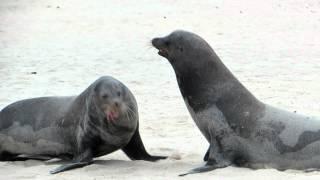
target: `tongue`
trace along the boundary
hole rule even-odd
[[[116,118],[118,118],[118,113],[116,113],[111,111],[108,115],[107,115],[109,120],[114,121],[115,121]]]

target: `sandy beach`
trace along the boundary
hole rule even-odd
[[[228,167],[205,173],[181,177],[177,175],[202,164],[202,159],[209,145],[192,120],[180,94],[172,67],[166,60],[158,55],[156,49],[152,48],[150,41],[153,37],[166,35],[176,29],[183,29],[197,33],[207,40],[230,70],[255,96],[265,103],[302,114],[309,114],[320,117],[320,3],[316,0],[236,0],[196,1],[154,0],[124,1],[110,0],[6,0],[1,0],[0,5],[0,109],[15,101],[32,97],[49,96],[77,95],[100,76],[110,75],[118,79],[128,86],[134,94],[138,102],[140,118],[140,131],[147,150],[152,154],[170,156],[167,160],[157,162],[131,161],[120,151],[96,159],[95,163],[89,166],[55,175],[50,175],[48,171],[63,163],[58,161],[45,162],[32,160],[16,162],[0,162],[0,180],[11,179],[37,179],[41,180],[66,179],[100,180],[105,179],[218,179],[242,180],[247,179],[274,179],[278,180],[297,179],[320,179],[320,172],[307,173],[291,170],[282,172],[272,169],[253,170],[245,168]]]

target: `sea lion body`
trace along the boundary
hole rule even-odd
[[[76,97],[44,97],[42,98],[37,98],[19,101],[8,106],[1,111],[0,116],[0,150],[3,152],[7,152],[13,155],[21,154],[58,156],[61,154],[72,154],[72,147],[67,137],[73,136],[69,129],[65,129],[59,126],[59,122],[63,119],[75,98]]]
[[[303,170],[318,169],[320,168],[320,119],[313,117],[297,114],[293,112],[290,112],[273,107],[269,105],[266,105],[262,115],[257,121],[255,126],[249,137],[245,137],[251,143],[254,150],[250,153],[248,153],[247,161],[249,161],[243,165],[245,166],[257,169],[258,168],[275,168],[280,170],[293,169]],[[265,156],[257,156],[257,154],[261,154]],[[255,150],[259,153],[254,153]]]
[[[168,59],[175,72],[179,87],[187,107],[193,119],[200,130],[210,144],[210,146],[204,158],[207,162],[205,166],[193,170],[183,175],[207,171],[228,166],[233,164],[244,167],[259,168],[269,167],[283,170],[286,169],[299,169],[303,170],[320,168],[320,160],[318,157],[320,154],[320,121],[315,118],[311,118],[282,110],[265,104],[261,102],[239,82],[221,61],[207,42],[197,35],[186,31],[175,31],[169,35],[161,38],[154,38],[152,41],[153,46],[159,50],[158,54]]]
[[[65,159],[72,159],[73,163],[62,166],[51,172],[56,173],[77,167],[83,166],[92,162],[92,158],[108,154],[121,148],[131,159],[140,159],[153,161],[166,158],[162,156],[151,156],[145,150],[139,134],[138,125],[138,110],[136,101],[133,95],[127,87],[119,81],[111,77],[107,76],[98,79],[83,92],[79,96],[65,97],[45,97],[30,99],[19,101],[8,106],[3,109],[0,114],[0,160],[9,160],[14,159],[19,155],[54,157]]]

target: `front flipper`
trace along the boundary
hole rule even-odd
[[[193,174],[205,172],[211,171],[219,168],[223,168],[229,166],[231,164],[230,161],[226,160],[220,160],[219,164],[218,162],[217,164],[216,160],[208,159],[207,163],[203,166],[195,168],[191,170],[186,173],[181,174],[178,176],[184,176],[189,174]]]
[[[62,165],[55,169],[49,172],[52,174],[55,174],[65,171],[77,168],[83,167],[88,165],[92,163],[92,161],[88,162],[81,162],[73,163]]]
[[[122,149],[129,158],[133,160],[141,160],[152,161],[156,161],[161,159],[165,159],[168,157],[164,156],[153,156],[151,155],[146,151],[140,136],[139,132],[139,128],[138,126],[134,134],[128,144],[124,147]]]
[[[181,174],[178,176],[185,176],[185,175],[198,173],[207,172],[215,169],[227,167],[227,166],[231,165],[231,161],[228,158],[224,157],[222,153],[220,153],[221,150],[216,138],[212,137],[211,140],[209,148],[204,157],[204,161],[207,161],[205,165],[200,167],[195,168],[187,172],[188,173]]]
[[[210,145],[203,159],[204,161],[208,161],[209,157],[210,147]]]
[[[49,172],[52,174],[56,174],[65,171],[69,170],[86,166],[91,164],[92,162],[92,154],[91,150],[88,149],[83,153],[80,154],[74,158],[73,162],[68,164],[62,165],[55,169]]]
[[[178,176],[185,176],[189,174],[193,174],[205,172],[211,171],[215,169],[221,168],[223,167],[218,167],[214,165],[210,165],[206,164],[205,165],[197,168],[195,168],[191,170],[186,173],[181,174]]]

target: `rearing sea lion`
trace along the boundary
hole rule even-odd
[[[290,169],[307,170],[320,168],[320,120],[305,116],[299,115],[272,107],[261,102],[242,85],[227,68],[206,41],[199,36],[190,32],[182,31],[174,31],[170,35],[160,38],[153,38],[152,45],[159,50],[158,54],[168,59],[175,72],[180,90],[189,111],[196,124],[210,144],[209,149],[204,158],[206,165],[192,170],[185,174],[203,172],[232,165],[254,168],[262,168],[269,167],[281,170]]]

